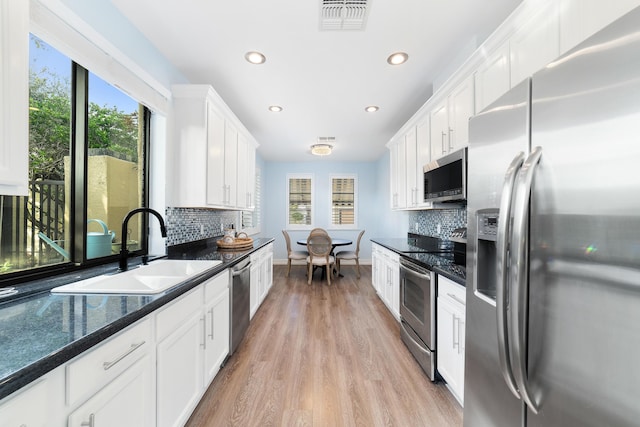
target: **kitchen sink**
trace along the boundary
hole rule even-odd
[[[165,260],[156,261],[130,270],[114,274],[99,276],[71,283],[51,289],[51,292],[56,293],[128,294],[155,294],[163,292],[209,269],[218,265],[223,261],[215,260]]]

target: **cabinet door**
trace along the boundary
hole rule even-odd
[[[157,345],[157,425],[161,427],[183,426],[198,402],[203,388],[203,377],[202,373],[203,359],[203,353],[202,348],[204,344],[202,306],[200,305],[181,325]]]
[[[204,372],[205,376],[204,380],[205,388],[211,382],[219,370],[222,363],[229,353],[230,309],[230,296],[228,286],[212,301],[205,306],[205,326],[206,334],[204,352]]]
[[[407,207],[407,193],[406,189],[407,185],[406,174],[406,142],[404,138],[400,138],[396,147],[396,163],[395,167],[396,181],[397,188],[396,186],[397,199],[396,208],[401,209]]]
[[[479,112],[492,102],[510,89],[510,66],[509,43],[507,40],[498,50],[488,57],[484,64],[478,69],[475,75],[475,98],[476,106],[475,111]]]
[[[11,195],[28,196],[28,159],[29,137],[28,129],[29,95],[28,69],[29,59],[29,2],[24,1],[0,1],[0,160],[0,195]]]
[[[557,2],[551,2],[526,24],[520,27],[510,40],[510,59],[511,85],[514,86],[546,65],[559,56],[560,42],[559,11]]]
[[[46,379],[42,379],[11,396],[0,405],[0,425],[4,427],[25,426],[44,427],[48,425],[49,418],[47,415],[47,388]],[[37,407],[39,410],[32,410]]]
[[[406,184],[405,188],[406,196],[406,207],[413,207],[417,206],[419,200],[417,194],[417,180],[418,176],[417,171],[417,138],[416,129],[412,128],[405,136],[405,154]]]
[[[255,209],[255,197],[256,175],[256,149],[253,143],[247,143],[247,150],[246,177],[247,182],[246,185],[248,194],[248,198],[247,209]]]
[[[237,188],[236,184],[237,180],[237,163],[238,155],[237,151],[238,143],[238,133],[235,127],[233,127],[228,121],[225,122],[224,151],[224,183],[226,190],[225,204],[232,207],[237,206]]]
[[[259,291],[260,293],[260,279],[261,269],[259,263],[253,261],[253,256],[252,261],[250,272],[250,317],[252,318],[258,308],[260,304]]]
[[[421,206],[424,205],[424,187],[423,168],[425,164],[429,163],[431,158],[429,117],[425,117],[421,122],[419,122],[416,128],[416,157],[417,161],[416,168],[417,173],[416,182],[416,188],[417,206]]]
[[[438,355],[438,371],[442,377],[446,380],[450,387],[454,389],[458,389],[458,377],[459,377],[457,360],[458,356],[458,337],[456,315],[457,312],[448,299],[443,297],[437,297],[437,337],[438,341],[437,345]]]
[[[222,115],[214,109],[210,103],[207,103],[207,200],[207,204],[221,206],[225,205],[227,191],[225,184],[225,121]]]
[[[447,153],[449,141],[448,108],[447,100],[445,98],[442,102],[435,106],[430,115],[431,121],[431,137],[430,141],[431,149],[431,160],[435,160],[441,157]]]
[[[247,139],[242,133],[238,133],[237,140],[237,208],[249,208],[249,204],[248,174],[247,162],[248,152],[248,145],[249,143]]]
[[[390,291],[389,296],[390,308],[393,315],[398,319],[400,318],[400,298],[399,267],[399,263],[397,259],[397,254],[392,256],[396,259],[392,259],[389,264],[390,274]]]
[[[267,294],[273,284],[273,244],[269,244],[265,249],[263,260],[264,270],[263,268],[264,275],[263,279],[266,283],[266,288]]]
[[[469,137],[469,120],[474,114],[474,81],[472,75],[466,79],[453,91],[449,97],[448,101],[449,112],[448,116],[449,122],[449,141],[448,152],[455,151],[468,145]]]
[[[564,53],[618,18],[622,16],[634,8],[640,6],[640,0],[617,0],[613,2],[604,2],[601,0],[561,0],[560,5],[560,53]]]
[[[148,427],[155,426],[154,411],[154,400],[151,357],[147,355],[130,367],[83,404],[69,416],[68,427],[80,427],[84,426],[101,427],[124,426],[135,426]]]

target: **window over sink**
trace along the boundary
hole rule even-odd
[[[96,260],[103,260],[117,253],[122,239],[127,239],[129,249],[145,250],[146,234],[142,215],[132,220],[126,236],[119,236],[122,218],[132,209],[147,205],[147,160],[150,111],[140,103],[80,65],[35,35],[30,35],[29,58],[29,196],[0,196],[0,283],[9,279],[14,283],[27,274],[50,272],[58,268],[67,268]]]

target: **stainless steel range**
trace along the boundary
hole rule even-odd
[[[446,264],[449,270],[456,267],[461,270],[458,274],[464,275],[464,271],[466,244],[462,244],[466,238],[466,230],[461,229],[455,231],[461,233],[457,242],[440,240],[436,238],[415,235],[415,247],[410,249],[400,259],[400,298],[401,338],[414,357],[431,380],[436,381],[436,349],[437,345],[436,328],[436,273],[427,266],[439,266]]]
[[[436,321],[435,317],[436,309],[435,305],[436,301],[435,273],[409,260],[409,258],[402,256],[400,260],[400,305],[401,327],[401,338],[414,357],[431,380],[435,382],[436,359],[435,355],[436,345]]]

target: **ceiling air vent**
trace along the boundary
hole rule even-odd
[[[371,0],[321,0],[320,21],[320,30],[363,30],[365,26],[368,13],[368,7]]]

